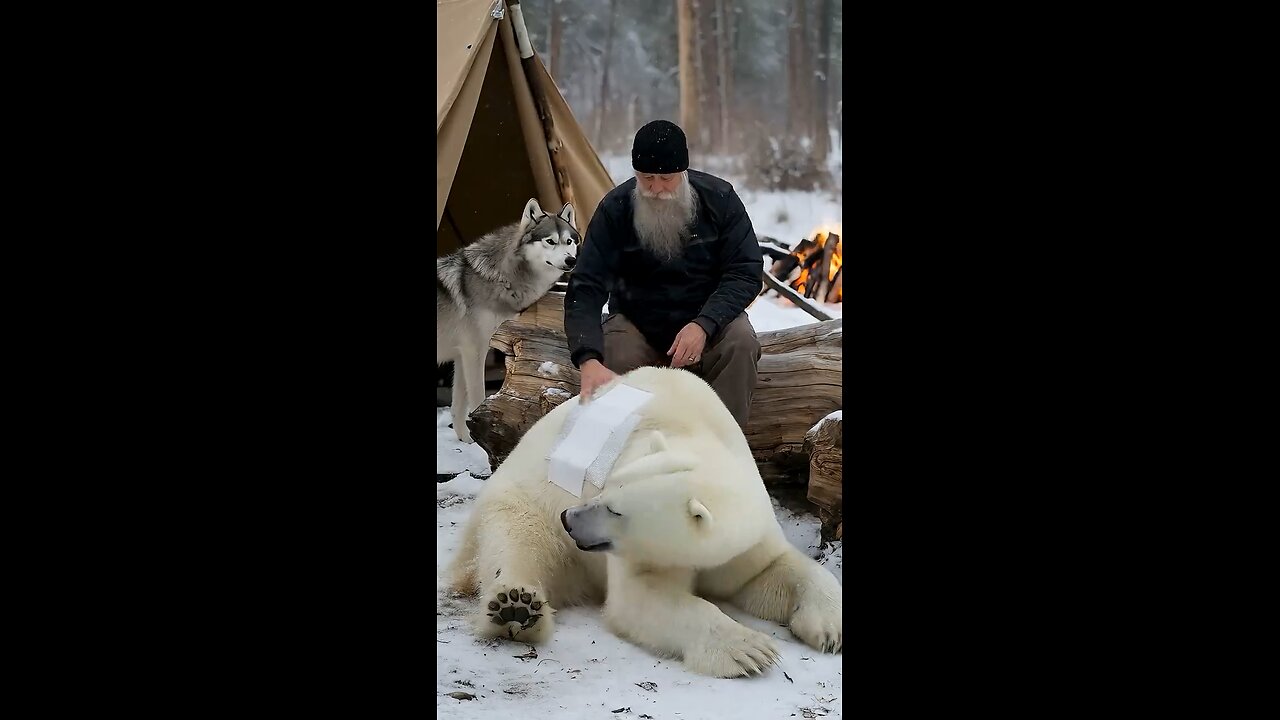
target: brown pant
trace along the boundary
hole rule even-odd
[[[699,362],[684,368],[699,376],[713,388],[741,428],[745,429],[757,380],[757,363],[761,355],[761,348],[748,316],[744,312],[720,330],[715,337],[709,339]],[[642,366],[669,366],[671,360],[665,353],[668,348],[656,349],[651,346],[634,324],[623,315],[615,313],[609,315],[603,322],[605,366],[620,375]]]

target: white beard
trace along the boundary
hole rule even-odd
[[[664,262],[674,259],[683,249],[688,237],[688,230],[696,217],[696,197],[689,183],[687,173],[682,173],[682,182],[673,192],[651,193],[644,192],[638,183],[633,192],[633,226],[642,246]]]

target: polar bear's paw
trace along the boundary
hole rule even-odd
[[[689,651],[685,653],[684,662],[689,669],[702,674],[722,678],[737,677],[762,673],[769,667],[777,663],[780,658],[771,638],[765,634],[735,622],[715,628]]]
[[[790,620],[789,626],[793,634],[808,645],[819,651],[827,653],[839,653],[842,649],[842,620],[839,608],[824,608],[817,604],[802,603]]]
[[[550,637],[552,631],[554,610],[546,600],[538,597],[538,591],[519,587],[505,592],[501,592],[485,600],[485,634],[492,636],[505,635],[511,639],[531,643],[540,642]]]

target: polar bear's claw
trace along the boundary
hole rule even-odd
[[[781,659],[771,639],[767,635],[738,624],[726,632],[722,630],[694,652],[685,654],[685,664],[695,671],[716,677],[739,677],[763,673]]]
[[[842,649],[842,618],[837,614],[831,612],[832,608],[819,608],[802,606],[801,610],[791,619],[790,628],[793,634],[810,646],[824,653],[839,653]]]

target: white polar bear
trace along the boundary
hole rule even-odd
[[[548,481],[548,456],[576,399],[560,405],[533,426],[481,490],[449,573],[454,591],[480,595],[474,626],[483,637],[504,635],[525,642],[544,642],[554,633],[554,606],[604,603],[605,622],[617,635],[664,655],[680,657],[690,670],[720,678],[761,672],[779,659],[770,637],[733,620],[705,598],[726,600],[754,616],[787,624],[798,638],[821,652],[839,652],[842,647],[842,589],[833,575],[787,542],[741,430],[709,385],[690,372],[645,366],[614,381],[652,392],[654,397],[638,411],[640,418],[601,491],[588,482],[580,499]]]

